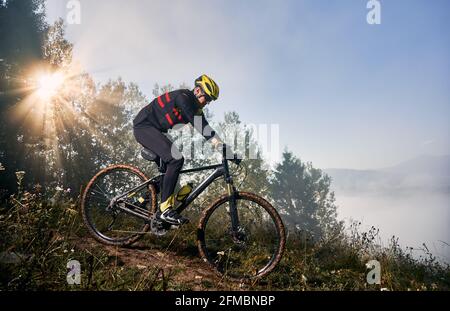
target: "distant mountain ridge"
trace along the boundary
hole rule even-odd
[[[433,191],[446,193],[450,194],[450,155],[438,156],[423,155],[400,163],[394,166],[373,170],[339,169],[326,169],[323,171],[332,178],[332,188],[338,193],[348,194],[367,193],[391,193],[411,191]]]

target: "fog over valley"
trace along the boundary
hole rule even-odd
[[[441,261],[450,262],[450,232],[449,228],[450,218],[450,156],[428,156],[424,155],[387,168],[376,170],[328,169],[324,171],[332,177],[332,187],[336,195],[339,217],[348,224],[353,220],[362,221],[362,229],[368,230],[372,225],[380,229],[381,243],[386,246],[393,235],[399,238],[399,245],[413,247],[415,256],[425,255],[422,249],[426,248]]]

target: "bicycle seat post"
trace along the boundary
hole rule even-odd
[[[163,174],[166,172],[166,165],[162,159],[161,158],[159,159],[158,168],[159,172]]]

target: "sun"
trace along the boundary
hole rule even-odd
[[[48,74],[44,74],[38,77],[37,82],[37,89],[36,93],[42,100],[47,100],[51,98],[56,95],[59,89],[64,82],[64,75],[59,72]]]

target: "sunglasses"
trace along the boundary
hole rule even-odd
[[[212,100],[210,96],[206,94],[204,96],[207,103],[209,104]]]
[[[212,100],[212,98],[202,90],[201,91],[201,97],[205,97],[206,102],[209,104]]]

